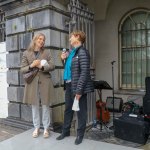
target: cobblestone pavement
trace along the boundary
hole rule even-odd
[[[11,127],[12,126],[7,126],[3,124],[0,122],[0,142],[10,138],[16,135],[25,131],[25,130],[17,128]]]

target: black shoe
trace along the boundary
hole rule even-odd
[[[81,142],[82,144],[83,136],[77,136],[76,140],[75,141],[75,145],[79,145]]]
[[[57,140],[61,140],[68,136],[70,136],[70,133],[68,131],[67,133],[63,133],[59,136],[55,139]]]

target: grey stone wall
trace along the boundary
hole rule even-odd
[[[6,45],[8,53],[6,58],[7,66],[9,69],[7,73],[7,82],[9,86],[7,90],[8,94],[9,105],[8,110],[8,116],[11,117],[19,118],[23,120],[31,122],[32,120],[31,109],[31,105],[26,105],[22,103],[24,90],[24,82],[21,72],[20,74],[20,69],[22,54],[29,44],[34,34],[41,32],[45,34],[46,37],[45,48],[50,49],[56,66],[56,69],[51,73],[56,95],[56,101],[51,102],[50,106],[52,123],[55,122],[62,122],[63,118],[64,106],[58,105],[64,102],[64,93],[62,85],[63,85],[63,65],[60,59],[60,54],[63,47],[68,48],[68,29],[66,26],[65,22],[69,20],[69,16],[66,12],[66,8],[62,5],[53,0],[45,0],[43,1],[37,1],[28,3],[24,3],[14,8],[14,7],[9,6],[10,9],[6,11]],[[53,107],[54,104],[57,107]]]

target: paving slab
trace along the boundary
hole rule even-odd
[[[103,142],[86,139],[84,139],[82,143],[80,145],[76,145],[74,144],[75,138],[74,136],[67,137],[63,140],[59,141],[56,140],[56,137],[60,134],[58,133],[51,132],[51,136],[49,138],[45,139],[43,138],[43,134],[42,132],[38,138],[32,138],[32,135],[33,129],[29,129],[31,130],[26,131],[11,138],[1,142],[0,145],[0,150],[40,150],[49,150],[47,149],[56,150],[96,150],[138,150],[138,149],[124,146],[107,143]]]

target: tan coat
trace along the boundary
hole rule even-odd
[[[38,59],[42,60],[43,59],[47,60],[47,61],[49,65],[45,66],[43,71],[40,70],[36,76],[30,84],[25,83],[24,95],[23,102],[28,104],[37,105],[39,102],[39,93],[40,93],[41,100],[41,104],[44,105],[49,105],[50,103],[50,101],[54,101],[54,88],[52,83],[51,76],[49,72],[50,71],[54,70],[55,66],[53,62],[52,56],[51,55],[50,50],[43,50],[45,51],[41,51],[39,57],[38,55]],[[36,59],[33,51],[28,51],[26,50],[23,54],[21,66],[21,72],[24,73],[28,71],[29,71],[29,65]],[[39,89],[39,92],[38,91]]]

